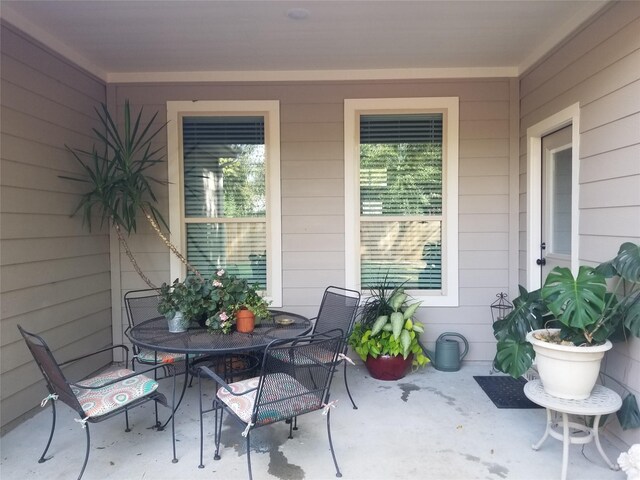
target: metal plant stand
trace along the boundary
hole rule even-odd
[[[541,439],[531,447],[537,451],[549,436],[563,442],[563,451],[561,480],[566,480],[567,474],[569,444],[587,444],[594,440],[598,451],[609,467],[614,471],[620,468],[611,462],[603,451],[599,437],[599,424],[601,416],[613,413],[620,409],[622,401],[619,395],[613,391],[600,385],[595,386],[589,398],[582,400],[571,400],[555,397],[545,392],[540,380],[528,381],[524,388],[525,395],[533,402],[546,408],[547,418],[545,431]],[[588,426],[569,421],[568,414],[594,416],[593,428]],[[552,412],[559,412],[563,418],[560,425],[553,417]],[[561,425],[561,431],[555,429]],[[571,435],[569,429],[575,429]]]

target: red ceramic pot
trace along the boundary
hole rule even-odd
[[[403,378],[409,371],[411,367],[413,357],[413,353],[409,355],[405,360],[402,355],[393,356],[387,355],[381,355],[376,358],[368,356],[365,362],[365,364],[371,376],[376,379],[381,380],[397,380]]]

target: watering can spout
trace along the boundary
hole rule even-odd
[[[451,332],[447,332],[440,335],[437,340],[435,353],[427,350],[421,342],[420,345],[424,353],[431,361],[433,365],[437,370],[451,372],[459,370],[461,362],[468,352],[469,348],[468,342],[464,336],[458,333]],[[450,337],[456,337],[460,339],[464,346],[464,350],[460,354],[460,342]]]

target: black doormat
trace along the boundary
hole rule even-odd
[[[523,392],[523,388],[526,382],[523,378],[515,379],[513,377],[500,375],[493,375],[491,376],[475,376],[473,377],[497,408],[502,409],[512,408],[512,409],[535,408],[543,408],[528,399]]]

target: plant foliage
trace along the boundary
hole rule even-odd
[[[419,342],[420,334],[424,332],[424,327],[422,323],[412,319],[421,302],[407,304],[408,296],[401,286],[390,286],[386,278],[382,285],[372,290],[372,295],[365,304],[349,339],[349,343],[364,361],[369,356],[376,358],[381,355],[402,355],[405,359],[413,353],[413,366],[422,366],[429,362],[422,349]]]
[[[560,338],[578,345],[592,345],[604,343],[607,339],[613,341],[625,339],[630,335],[640,337],[640,245],[625,243],[620,247],[616,257],[595,267],[581,266],[575,278],[568,268],[556,267],[549,273],[541,289],[529,293],[520,285],[520,296],[514,300],[514,309],[504,319],[493,323],[494,335],[498,341],[494,367],[517,378],[525,373],[532,364],[535,354],[525,338],[529,331],[549,327],[560,327]]]
[[[157,112],[145,123],[142,119],[142,108],[133,119],[128,99],[124,106],[122,131],[120,130],[104,103],[96,110],[102,129],[92,128],[93,133],[102,144],[101,151],[94,145],[91,151],[71,148],[65,145],[82,167],[83,176],[62,176],[64,178],[85,183],[89,186],[89,190],[83,194],[74,214],[82,211],[83,222],[91,228],[91,220],[94,215],[99,215],[102,224],[107,223],[116,224],[129,234],[136,231],[136,217],[140,211],[145,210],[166,227],[166,222],[155,206],[157,199],[151,184],[167,184],[147,174],[149,169],[162,161],[161,148],[152,148],[152,141],[164,128],[166,124],[153,128]]]

